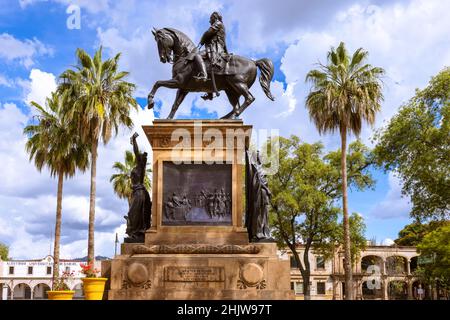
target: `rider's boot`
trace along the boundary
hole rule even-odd
[[[197,67],[199,71],[199,73],[197,76],[193,76],[194,79],[202,81],[207,81],[207,75],[206,66],[204,62],[202,57],[198,54],[197,54],[194,59],[196,62]]]

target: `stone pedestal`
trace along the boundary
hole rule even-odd
[[[293,293],[290,289],[290,268],[289,261],[278,260],[276,243],[249,243],[247,230],[244,226],[245,207],[243,202],[244,186],[245,149],[248,145],[251,133],[251,126],[246,126],[239,120],[155,120],[152,126],[143,126],[144,131],[152,146],[153,156],[152,203],[152,227],[146,232],[145,243],[121,244],[121,254],[110,261],[109,275],[110,283],[107,299],[294,299]]]

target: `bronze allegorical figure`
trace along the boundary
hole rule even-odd
[[[145,232],[151,225],[151,207],[152,205],[149,194],[144,185],[144,180],[146,172],[147,158],[147,152],[140,153],[136,140],[139,135],[135,132],[129,141],[132,145],[136,161],[136,165],[131,172],[132,193],[131,202],[128,213],[125,217],[127,221],[127,225],[126,232],[129,237],[124,239],[124,242],[129,243],[144,243]]]
[[[250,242],[274,242],[270,235],[270,232],[268,219],[271,193],[268,187],[268,183],[263,171],[262,164],[260,158],[259,153],[256,154],[256,158],[250,150],[246,150],[246,197],[247,209],[245,223],[249,236]]]

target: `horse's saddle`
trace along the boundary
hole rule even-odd
[[[217,54],[216,59],[213,70],[215,75],[233,75],[237,73],[237,67],[234,55],[233,54],[229,54],[222,52],[224,53]],[[208,74],[210,74],[212,70],[212,66],[209,57],[205,52],[201,52],[201,55],[204,61],[206,68]],[[190,53],[187,57],[188,61],[192,61],[196,53]]]

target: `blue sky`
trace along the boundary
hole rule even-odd
[[[102,44],[106,57],[122,51],[121,68],[130,72],[130,80],[138,85],[136,97],[141,105],[145,106],[145,98],[154,81],[169,78],[170,66],[161,64],[156,53],[156,46],[150,31],[152,27],[172,27],[185,31],[196,43],[207,26],[210,13],[216,9],[222,13],[227,30],[227,42],[230,52],[254,58],[271,58],[276,68],[272,89],[277,102],[269,102],[256,82],[252,90],[257,100],[243,115],[244,121],[258,129],[278,129],[284,137],[294,133],[307,142],[322,141],[328,150],[337,149],[340,143],[337,135],[320,136],[306,113],[304,100],[309,88],[304,79],[307,72],[319,61],[325,61],[328,49],[344,40],[351,52],[362,46],[370,52],[369,62],[386,69],[383,107],[374,126],[379,128],[395,114],[399,106],[413,96],[415,88],[424,87],[432,75],[450,63],[449,19],[444,17],[450,10],[450,2],[434,0],[378,0],[308,1],[288,0],[275,2],[267,0],[257,1],[208,1],[68,0],[0,0],[0,159],[3,182],[0,186],[0,241],[10,245],[12,256],[18,258],[38,258],[48,253],[53,231],[56,184],[45,171],[39,173],[28,161],[24,149],[25,138],[20,132],[33,115],[28,103],[33,100],[43,104],[47,95],[54,89],[57,75],[75,63],[75,51],[79,46],[91,53]],[[374,190],[351,192],[349,200],[350,209],[363,215],[367,225],[366,237],[389,243],[389,239],[395,239],[399,230],[410,221],[408,199],[401,197],[401,183],[394,175],[372,170],[377,183]],[[127,205],[113,194],[109,179],[112,163],[122,159],[123,152],[127,149],[130,131],[122,130],[116,139],[100,149],[96,230],[96,253],[111,256],[114,250],[114,233],[124,236]],[[63,208],[64,213],[62,254],[67,258],[86,255],[89,178],[85,173],[65,183]],[[223,96],[207,103],[199,99],[200,94],[190,94],[180,108],[178,116],[199,118],[224,115],[230,107]],[[157,94],[157,112],[146,110],[133,114],[137,131],[142,123],[150,124],[154,117],[167,117],[176,92],[162,88]],[[67,7],[77,4],[81,13],[81,29],[67,29]],[[373,129],[365,126],[360,138],[369,145]],[[145,140],[140,139],[142,146],[151,148]]]

